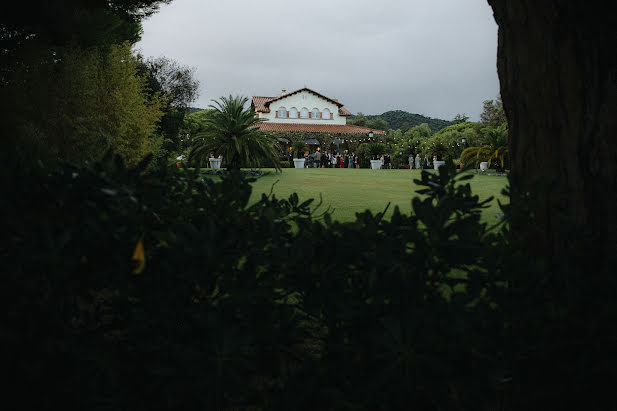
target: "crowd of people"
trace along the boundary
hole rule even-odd
[[[304,159],[305,157],[305,168],[359,168],[359,157],[354,152],[341,154],[328,151],[324,153],[318,150],[312,153],[305,152]],[[293,166],[293,160],[290,154],[289,158],[290,166]]]
[[[305,163],[304,168],[360,168],[359,159],[355,152],[343,154],[329,151],[323,153],[318,150],[312,153],[304,152]],[[437,159],[435,155],[432,162],[426,154],[422,159],[419,154],[414,155],[410,154],[408,158],[408,163],[409,169],[428,169],[433,168],[433,162]],[[392,164],[390,154],[386,154],[379,156],[383,169],[392,169]],[[288,158],[291,167],[294,167],[293,158],[289,153]]]
[[[428,155],[425,155],[423,159],[421,158],[419,153],[414,157],[412,153],[408,156],[408,164],[410,169],[428,169],[433,167],[433,163],[437,160],[436,156],[433,157],[433,161],[430,161]]]

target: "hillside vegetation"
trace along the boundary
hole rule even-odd
[[[453,122],[441,119],[432,118],[419,114],[410,113],[402,110],[393,110],[377,115],[365,115],[359,112],[357,115],[349,117],[347,123],[361,125],[364,120],[367,127],[371,127],[371,123],[377,123],[380,119],[387,123],[386,129],[400,129],[404,132],[414,127],[424,123],[428,124],[431,130],[435,132],[453,124]],[[378,127],[374,128],[383,129]]]

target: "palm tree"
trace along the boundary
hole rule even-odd
[[[486,145],[466,148],[461,155],[461,162],[468,162],[469,160],[484,161],[488,161],[488,167],[490,167],[492,160],[500,160],[501,167],[503,168],[504,166],[505,159],[509,152],[508,147],[508,136],[507,125],[504,123],[495,128],[489,126],[482,129],[485,139]]]
[[[201,160],[208,157],[211,153],[215,155],[221,155],[227,164],[227,170],[239,170],[242,165],[249,166],[269,166],[273,165],[275,169],[280,170],[277,146],[278,142],[275,138],[259,130],[258,124],[264,120],[258,118],[253,111],[244,108],[249,98],[237,96],[230,97],[221,97],[219,101],[214,101],[215,105],[209,105],[213,110],[212,114],[205,122],[206,131],[197,135],[189,155],[189,159]]]

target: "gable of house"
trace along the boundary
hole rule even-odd
[[[285,134],[294,132],[313,133],[323,139],[332,141],[332,135],[357,135],[385,134],[384,131],[346,124],[346,117],[353,115],[338,100],[330,98],[306,87],[289,93],[283,92],[280,96],[276,97],[253,96],[251,102],[251,108],[262,121],[258,126],[261,130]]]
[[[304,120],[338,120],[334,122],[340,124],[346,117],[351,115],[351,112],[344,107],[337,99],[333,99],[326,96],[306,87],[289,93],[284,92],[277,97],[252,96],[251,107],[260,117],[272,121],[278,119]],[[345,125],[345,120],[341,123]]]

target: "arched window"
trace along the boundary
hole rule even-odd
[[[320,114],[319,109],[315,108],[312,111],[311,117],[314,119],[318,119],[320,118]]]
[[[285,107],[280,107],[277,112],[277,117],[280,118],[286,118],[287,116],[287,112]]]
[[[325,119],[329,120],[331,116],[330,115],[330,110],[326,108],[326,109],[323,110],[322,114],[322,118]]]
[[[309,112],[307,108],[305,107],[303,108],[302,108],[300,113],[300,117],[304,119],[308,119],[309,117]]]
[[[292,107],[289,111],[289,118],[298,118],[298,110],[294,107]]]

